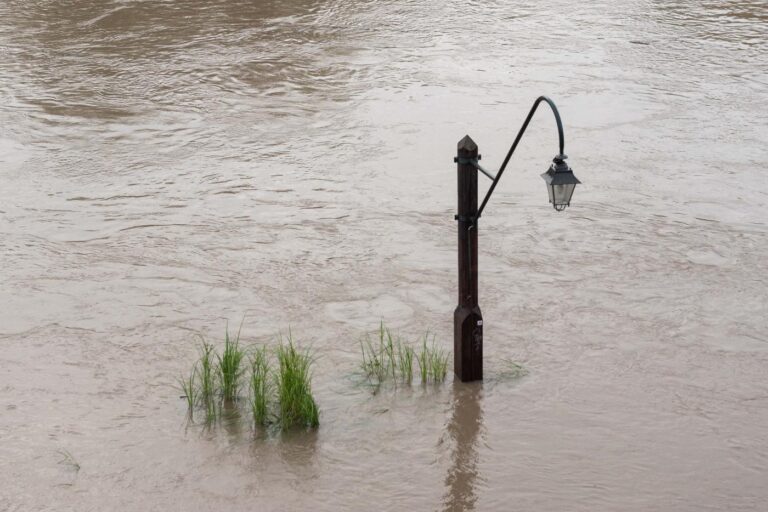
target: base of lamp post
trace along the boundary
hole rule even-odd
[[[479,306],[470,307],[458,305],[454,313],[454,374],[463,382],[483,380],[483,323],[482,314]]]

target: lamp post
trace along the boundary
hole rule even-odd
[[[483,380],[482,356],[483,352],[483,320],[478,300],[478,221],[539,105],[544,101],[551,107],[557,124],[559,139],[559,151],[549,169],[541,175],[547,186],[549,201],[556,211],[562,211],[569,205],[576,185],[580,183],[569,166],[565,162],[563,125],[554,101],[544,96],[537,98],[497,173],[493,174],[479,164],[478,145],[467,135],[459,141],[455,160],[457,164],[458,210],[455,218],[458,222],[458,303],[454,313],[454,372],[461,381]],[[493,181],[482,202],[478,208],[478,171]]]

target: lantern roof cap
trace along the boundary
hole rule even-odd
[[[568,155],[560,154],[553,159],[553,163],[547,171],[541,175],[548,185],[572,185],[581,184],[580,180],[574,175],[572,170],[565,161]]]

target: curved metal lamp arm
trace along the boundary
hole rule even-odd
[[[564,134],[562,122],[557,107],[551,99],[545,96],[540,96],[534,103],[526,119],[516,137],[499,170],[494,179],[477,213],[476,219],[479,219],[490,197],[502,175],[510,159],[517,147],[530,122],[540,103],[545,102],[550,106],[554,114],[557,125],[559,138],[559,155],[564,155]]]

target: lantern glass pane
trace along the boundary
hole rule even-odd
[[[554,189],[550,194],[554,194],[554,199],[553,203],[556,207],[560,205],[565,206],[569,205],[571,198],[575,188],[575,184],[565,184],[563,185],[555,185],[548,188]]]

